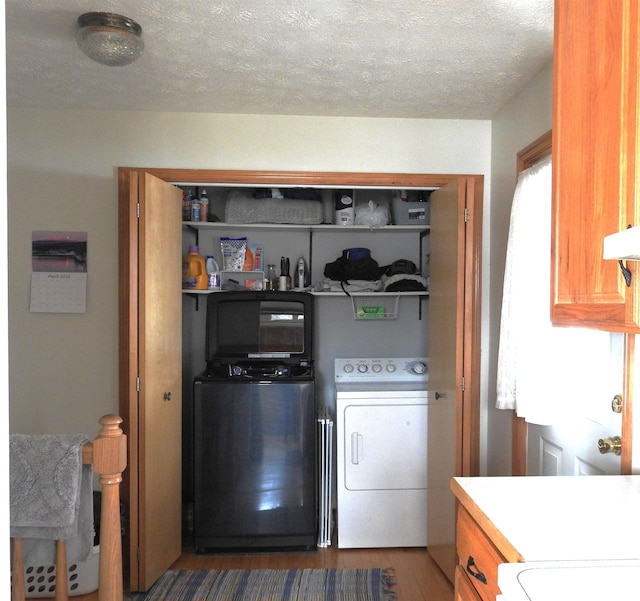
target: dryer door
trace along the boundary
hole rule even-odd
[[[345,489],[355,490],[427,489],[427,404],[350,405],[346,407],[344,413],[344,451]]]

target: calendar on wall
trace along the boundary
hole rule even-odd
[[[86,313],[87,276],[87,232],[35,231],[32,234],[32,265],[30,311],[49,313]]]

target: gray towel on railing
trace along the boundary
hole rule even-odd
[[[10,436],[10,500],[11,536],[25,539],[25,562],[30,554],[34,561],[46,563],[53,558],[54,540],[67,540],[68,561],[83,561],[89,556],[93,543],[92,468],[82,465],[81,448],[90,439],[83,435],[27,435],[15,434]]]

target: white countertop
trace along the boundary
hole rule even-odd
[[[477,507],[496,527],[527,562],[540,561],[640,560],[640,476],[575,476],[571,477],[472,477],[454,478],[457,483]]]

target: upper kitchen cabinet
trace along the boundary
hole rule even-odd
[[[555,0],[553,159],[552,288],[551,311],[553,324],[589,327],[611,331],[640,332],[640,270],[630,263],[631,283],[628,287],[619,265],[615,260],[603,260],[603,240],[606,235],[640,224],[640,212],[638,160],[638,0]]]

